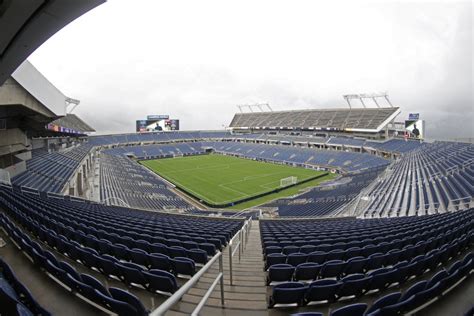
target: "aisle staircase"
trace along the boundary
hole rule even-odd
[[[220,296],[220,289],[219,284],[213,291],[205,306],[200,313],[200,315],[241,315],[251,313],[248,315],[268,315],[268,311],[266,306],[267,292],[267,288],[265,285],[265,273],[263,270],[263,258],[260,237],[260,229],[258,221],[253,221],[248,237],[247,243],[243,242],[244,248],[239,261],[239,250],[236,242],[234,248],[232,286],[230,281],[229,256],[229,245],[223,252],[224,276],[224,287],[225,307],[222,308]],[[185,294],[180,302],[174,305],[166,315],[188,315],[191,313],[219,273],[218,264],[214,264],[214,266],[205,274],[201,278],[198,283]],[[238,238],[234,239],[238,242]]]

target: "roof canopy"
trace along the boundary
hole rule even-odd
[[[55,125],[79,132],[84,133],[82,134],[94,132],[96,131],[76,115],[74,114],[67,114],[67,115],[56,120],[50,123],[54,125]]]
[[[106,1],[104,0],[16,0],[12,1],[0,1],[0,86],[4,82],[22,62],[35,50],[54,34],[75,19]]]
[[[363,108],[323,109],[298,110],[288,111],[236,113],[229,127],[236,129],[296,129],[319,130],[327,130],[371,132],[378,132],[387,124],[397,116],[400,112],[399,107],[391,107],[387,108]]]

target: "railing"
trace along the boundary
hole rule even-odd
[[[39,196],[40,195],[40,191],[37,189],[25,186],[21,186],[20,189],[22,193],[27,193],[34,194]]]
[[[468,166],[469,165],[474,163],[474,158],[471,158],[467,160],[462,163],[462,167],[464,167],[464,168]]]
[[[220,284],[221,302],[223,308],[225,304],[224,293],[224,274],[223,257],[222,252],[219,252],[210,260],[188,281],[182,286],[170,297],[153,311],[149,315],[154,316],[163,315],[189,291],[210,268],[219,259],[219,272],[215,279],[191,314],[192,316],[197,316],[202,309],[217,285]],[[229,242],[228,246],[229,254],[229,266],[230,284],[233,285],[232,274],[232,259],[236,252],[239,251],[239,262],[245,246],[248,240],[248,236],[252,225],[252,218],[245,221],[242,227]],[[237,244],[235,244],[236,237],[238,240]]]
[[[229,271],[230,285],[233,285],[233,257],[238,250],[239,261],[241,260],[241,256],[244,250],[244,248],[248,240],[248,236],[252,225],[252,218],[247,219],[242,227],[234,236],[229,242],[228,246],[229,256]],[[238,238],[238,243],[234,245],[236,238]]]
[[[210,260],[188,281],[183,285],[170,297],[158,307],[150,313],[150,316],[159,316],[163,315],[189,291],[199,280],[211,267],[219,259],[219,272],[211,285],[191,314],[192,315],[198,315],[201,310],[204,306],[207,300],[218,283],[220,283],[221,301],[223,307],[225,303],[224,296],[224,284],[223,265],[222,252],[219,251],[214,257]]]
[[[447,212],[451,211],[462,210],[470,208],[473,203],[474,199],[472,196],[467,196],[463,197],[454,199],[449,199],[448,203],[446,206],[446,210]]]
[[[131,206],[122,199],[118,197],[112,196],[111,196],[102,201],[102,202],[104,205],[119,206],[124,206],[128,208],[131,208]],[[117,201],[121,203],[117,204],[116,204],[112,201]]]

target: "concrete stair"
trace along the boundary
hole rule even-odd
[[[236,251],[233,258],[233,284],[230,283],[229,254],[230,246],[223,251],[224,276],[224,287],[225,307],[222,309],[220,297],[220,286],[218,285],[214,290],[200,314],[203,315],[240,315],[249,312],[253,315],[268,315],[267,304],[267,288],[265,285],[265,273],[263,270],[263,258],[258,221],[254,221],[248,237],[248,241],[244,248],[239,261],[239,250]],[[183,315],[191,313],[200,300],[212,283],[219,272],[217,261],[212,268],[205,274],[201,278],[197,284],[184,295],[181,301],[173,306],[172,310],[167,313],[167,315]]]

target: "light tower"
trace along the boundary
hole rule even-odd
[[[80,104],[80,100],[75,99],[68,97],[65,100],[65,115],[72,113],[76,107]],[[69,111],[69,109],[72,105],[72,107]]]
[[[352,105],[349,101],[353,99],[357,99],[360,101],[364,108],[366,108],[366,104],[364,103],[364,99],[371,99],[379,109],[381,107],[380,106],[376,99],[384,98],[391,108],[393,106],[389,99],[388,94],[387,92],[383,92],[381,93],[375,93],[369,94],[365,93],[359,94],[351,94],[343,95],[343,97],[346,101],[351,109],[352,109]]]

